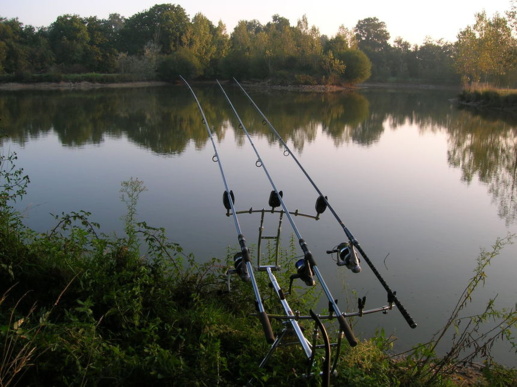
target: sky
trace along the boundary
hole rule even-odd
[[[443,39],[450,42],[454,42],[459,31],[475,23],[475,14],[485,10],[490,18],[498,11],[501,15],[511,8],[512,0],[435,0],[422,2],[417,0],[357,0],[353,1],[341,0],[261,0],[252,2],[231,0],[181,0],[176,1],[156,0],[0,0],[0,17],[16,18],[25,25],[31,25],[35,27],[50,26],[58,16],[69,14],[78,15],[82,17],[95,16],[103,20],[113,13],[118,13],[126,18],[150,8],[154,5],[168,3],[180,5],[191,18],[200,12],[216,25],[220,20],[226,25],[228,34],[232,32],[239,20],[256,20],[265,25],[276,14],[288,19],[293,27],[305,14],[310,25],[318,28],[320,33],[331,37],[335,35],[341,25],[351,29],[361,20],[370,17],[376,17],[385,24],[392,39],[400,37],[412,44],[422,45],[427,36],[434,40]]]

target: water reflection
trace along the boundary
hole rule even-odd
[[[449,136],[449,143],[448,160],[451,165],[461,169],[463,181],[470,184],[475,177],[487,185],[494,202],[498,204],[498,215],[505,220],[508,226],[516,219],[517,213],[516,197],[517,189],[517,127],[508,125],[508,120],[496,118],[492,115],[490,120],[469,111],[460,111],[450,123],[448,128]]]
[[[448,163],[462,171],[462,179],[468,184],[475,178],[486,184],[493,199],[497,204],[499,215],[508,225],[515,221],[517,214],[516,196],[517,186],[517,123],[515,117],[505,117],[494,113],[482,115],[454,108],[447,100],[454,96],[454,91],[442,92],[429,90],[413,91],[364,91],[360,93],[334,93],[328,94],[285,92],[267,92],[251,89],[250,94],[286,141],[298,152],[303,152],[304,146],[315,141],[319,129],[331,138],[336,148],[352,142],[367,147],[377,143],[386,130],[395,130],[409,123],[416,124],[421,132],[446,130],[449,136]],[[4,92],[0,94],[0,129],[3,135],[22,146],[28,141],[54,132],[63,146],[72,148],[101,143],[108,137],[117,138],[124,136],[141,147],[160,155],[178,155],[183,153],[192,142],[198,150],[204,148],[209,139],[195,103],[185,86],[156,88],[79,91],[24,92]],[[239,131],[238,121],[229,108],[217,85],[195,88],[210,124],[219,139],[223,139],[229,130],[238,130],[234,134],[239,147],[245,143],[244,134]],[[228,94],[251,134],[266,139],[271,144],[277,144],[276,139],[250,104],[235,87],[226,86]]]

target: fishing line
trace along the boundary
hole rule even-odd
[[[356,248],[359,252],[381,284],[387,292],[389,303],[393,302],[397,307],[411,328],[416,328],[417,324],[416,323],[401,303],[396,296],[396,292],[393,292],[362,248],[359,243],[345,225],[331,205],[328,200],[323,194],[310,176],[288,146],[274,127],[265,115],[260,109],[251,97],[237,80],[233,78],[236,83],[247,97],[260,115],[262,116],[263,120],[269,127],[281,143],[284,148],[284,155],[290,155],[317,192],[319,194],[318,201],[321,206],[326,205],[342,228],[352,246]]]

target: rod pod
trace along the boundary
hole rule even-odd
[[[218,164],[225,189],[223,196],[223,200],[225,207],[230,206],[226,209],[232,212],[236,230],[238,235],[238,241],[241,249],[242,259],[245,264],[246,270],[253,288],[256,300],[256,305],[258,313],[258,316],[263,328],[267,342],[271,344],[275,341],[275,336],[272,329],[269,318],[265,310],[256,280],[254,275],[254,271],[250,257],[249,250],[246,245],[246,241],[242,232],[234,206],[234,197],[233,192],[229,190],[224,171],[211,130],[208,124],[205,114],[197,97],[193,90],[186,80],[180,75],[180,77],[189,89],[193,96],[196,102],[203,119],[205,125],[214,150],[213,160],[217,162]]]
[[[299,241],[299,244],[304,254],[306,277],[311,276],[313,272],[318,279],[323,290],[331,306],[335,313],[341,329],[345,334],[348,341],[351,346],[356,346],[358,342],[353,333],[353,332],[337,304],[324,280],[306,243],[295,224],[293,219],[283,200],[282,196],[276,187],[263,161],[238,113],[221,84],[217,82],[226,98],[239,122],[240,126],[245,133],[258,158],[256,165],[262,167],[273,189],[276,194],[275,201],[278,200],[284,211]],[[304,282],[309,283],[308,278]]]
[[[290,149],[277,131],[251,97],[237,80],[233,78],[235,82],[247,97],[260,115],[261,115],[264,121],[279,140],[284,147],[285,151],[290,155],[312,185],[319,195],[318,199],[320,202],[324,200],[327,206],[335,218],[342,228],[350,242],[359,252],[388,294],[388,300],[393,302],[397,307],[408,324],[412,328],[416,328],[417,324],[416,323],[388,285],[353,235],[348,229],[333,208],[329,202],[306,171]]]

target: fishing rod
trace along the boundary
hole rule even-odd
[[[284,154],[289,154],[293,159],[307,178],[319,195],[317,205],[323,210],[328,207],[335,218],[342,228],[348,239],[351,247],[345,252],[347,248],[346,244],[341,244],[335,249],[326,252],[330,254],[336,252],[339,256],[350,255],[354,254],[354,247],[357,249],[372,271],[387,292],[388,296],[388,302],[395,304],[408,324],[412,328],[416,328],[416,323],[396,296],[396,292],[392,291],[363,249],[359,243],[345,225],[331,205],[328,200],[323,194],[304,168],[291,150],[274,127],[257,105],[251,97],[237,80],[233,78],[236,83],[248,98],[257,111],[262,116],[264,124],[265,122],[281,143],[285,149]]]
[[[270,204],[274,207],[281,206],[291,225],[293,230],[297,237],[305,258],[297,263],[297,274],[291,275],[291,285],[294,278],[300,278],[309,286],[315,285],[313,277],[314,272],[327,297],[329,302],[329,306],[335,313],[339,323],[340,327],[351,346],[357,345],[357,341],[344,315],[340,310],[335,299],[333,297],[321,274],[313,256],[297,227],[289,211],[286,206],[281,194],[276,187],[262,159],[238,113],[232,103],[221,84],[217,81],[221,89],[237,118],[241,127],[253,148],[258,159],[256,163],[257,167],[262,167],[273,189],[270,198]]]
[[[275,342],[275,336],[272,329],[269,318],[265,310],[256,280],[254,274],[254,270],[244,236],[242,232],[234,206],[234,196],[233,191],[229,190],[221,160],[217,150],[217,147],[213,138],[212,131],[209,126],[205,114],[197,97],[190,85],[181,75],[180,77],[189,89],[193,96],[201,114],[214,150],[213,161],[218,163],[219,168],[225,189],[223,196],[223,203],[226,209],[232,212],[235,226],[238,236],[238,241],[241,249],[240,256],[235,258],[235,268],[237,272],[243,280],[251,282],[255,296],[259,319],[262,325],[265,334],[266,340],[270,344]]]

